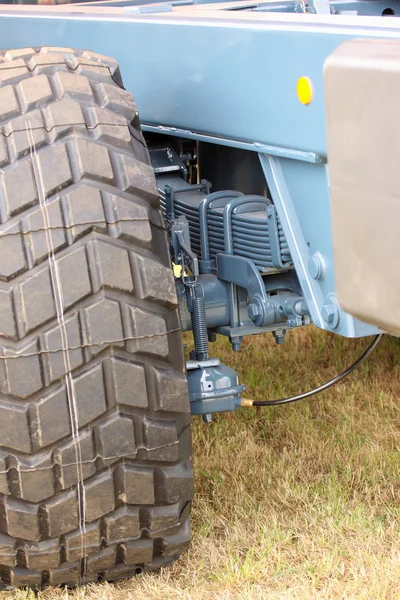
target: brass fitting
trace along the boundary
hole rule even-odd
[[[244,407],[252,407],[253,405],[253,400],[245,398],[241,398],[241,406]]]

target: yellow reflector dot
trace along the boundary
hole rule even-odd
[[[313,99],[314,91],[312,82],[309,77],[302,76],[304,77],[299,78],[297,82],[297,95],[300,102],[305,105],[310,104]]]

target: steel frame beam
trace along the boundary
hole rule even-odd
[[[0,11],[0,47],[7,48],[47,45],[86,48],[115,57],[120,62],[126,88],[134,93],[143,123],[164,132],[163,127],[176,128],[183,137],[190,133],[194,136],[206,135],[231,140],[230,145],[249,144],[257,151],[257,146],[273,146],[295,152],[313,153],[326,157],[326,147],[322,75],[325,58],[342,42],[355,37],[386,37],[400,39],[400,20],[389,18],[254,12],[235,10],[221,10],[214,4],[176,7],[167,12],[137,14],[129,7],[123,8],[62,5],[56,8],[36,6],[2,7]],[[314,101],[308,106],[301,105],[296,96],[296,81],[303,75],[310,77],[314,86]]]

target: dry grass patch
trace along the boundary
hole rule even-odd
[[[162,600],[311,599],[400,599],[400,479],[399,446],[400,342],[386,337],[368,362],[341,384],[310,400],[280,408],[244,409],[235,414],[219,415],[209,427],[196,418],[193,424],[196,483],[197,493],[192,516],[193,540],[191,550],[171,568],[159,574],[144,574],[122,584],[90,586],[77,591],[49,590],[40,595],[41,600]],[[298,392],[320,384],[350,364],[366,348],[367,340],[349,341],[309,328],[290,333],[285,346],[276,346],[271,335],[246,340],[241,353],[233,355],[226,340],[220,340],[210,348],[213,354],[237,369],[247,386],[247,397],[270,399]],[[29,592],[0,594],[0,600],[27,600]]]

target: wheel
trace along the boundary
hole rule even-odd
[[[178,308],[165,228],[160,210],[155,181],[133,98],[123,87],[116,61],[88,52],[57,48],[9,50],[0,54],[0,404],[0,577],[3,585],[42,587],[46,585],[74,584],[125,577],[141,570],[160,568],[178,556],[189,544],[189,511],[193,490],[191,458],[190,413]]]

